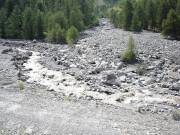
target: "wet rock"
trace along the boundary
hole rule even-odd
[[[32,57],[32,52],[21,53],[17,52],[15,52],[17,53],[13,56],[12,61],[24,61],[24,62],[28,60],[31,55]]]
[[[180,83],[174,83],[170,86],[170,90],[176,91],[180,91]]]
[[[74,78],[78,81],[80,81],[84,79],[82,75],[79,75]]]
[[[103,68],[97,68],[95,69],[89,73],[95,75],[96,74],[100,74],[103,70]]]
[[[57,64],[60,65],[64,66],[65,67],[70,67],[68,63],[60,61],[58,61]]]
[[[49,80],[50,79],[53,79],[54,77],[54,75],[48,75]]]
[[[124,64],[122,62],[118,64],[117,70],[121,70],[122,69]]]
[[[163,88],[169,88],[171,85],[169,83],[165,82],[166,83],[162,83],[161,86]]]
[[[176,121],[180,121],[180,109],[175,111],[174,111],[172,115],[173,119]]]
[[[160,70],[165,63],[165,60],[158,60],[160,61],[155,61],[154,64],[156,68],[160,68]]]
[[[13,52],[13,49],[11,48],[7,49],[6,49],[1,52],[3,54],[8,54],[9,52]]]
[[[111,74],[107,75],[107,81],[115,81],[117,78],[115,74]]]
[[[79,48],[78,51],[77,51],[79,55],[82,55],[83,53]]]
[[[94,65],[97,63],[94,61],[90,61],[89,64]]]
[[[57,61],[58,59],[55,55],[53,58],[54,61]]]
[[[28,57],[32,56],[32,52],[28,51],[25,53],[25,56],[29,56]]]
[[[77,68],[77,65],[73,64],[72,65],[71,63],[70,68]]]
[[[26,76],[21,72],[19,72],[18,75],[19,80],[23,81],[24,82],[28,80],[30,78]]]
[[[126,76],[122,76],[118,79],[122,82],[126,82]]]
[[[37,43],[37,40],[35,39],[34,38],[33,43]]]
[[[112,74],[108,74],[110,75],[107,75],[106,80],[103,82],[105,85],[112,86],[114,85],[120,87],[119,81],[118,83],[116,80],[117,79],[116,75]]]

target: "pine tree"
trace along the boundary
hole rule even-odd
[[[132,30],[137,32],[141,32],[142,30],[142,22],[141,22],[139,17],[137,13],[135,13],[133,17],[132,24]]]
[[[167,0],[160,0],[160,4],[158,8],[157,15],[157,25],[160,30],[162,29],[162,23],[165,18],[166,20],[167,15],[169,11],[169,7],[168,2]]]
[[[1,38],[5,38],[6,37],[5,32],[5,23],[7,18],[6,17],[6,10],[5,9],[1,9],[0,12],[0,36]]]
[[[132,19],[133,15],[133,6],[131,2],[131,0],[126,0],[123,12],[124,12],[124,29],[126,30],[130,30],[131,26]]]
[[[94,10],[95,4],[95,0],[79,0],[81,10],[83,15],[84,23],[86,26],[91,26],[95,24],[96,24],[97,20],[96,16],[95,18]]]
[[[143,17],[143,13],[141,12],[143,12],[140,5],[139,4],[138,2],[135,6],[134,15],[133,14],[132,25],[132,30],[138,32],[142,31],[142,21],[141,17]]]
[[[172,37],[177,38],[180,36],[179,33],[180,35],[179,30],[180,32],[180,21],[176,13],[172,8],[169,12],[166,20],[164,20],[162,28],[163,28],[162,31],[163,35]]]
[[[70,17],[69,22],[70,26],[74,26],[80,31],[84,29],[84,25],[83,16],[80,10],[76,8],[72,10],[70,14]]]
[[[8,19],[6,23],[6,36],[12,38],[21,38],[21,31],[22,33],[21,29],[22,23],[22,19],[21,12],[18,6],[15,6],[15,7],[12,13]]]
[[[71,45],[76,41],[79,36],[79,31],[75,28],[77,27],[72,26],[68,29],[67,33],[66,38],[67,43],[70,45]]]
[[[35,26],[34,24],[35,29],[34,27],[35,33],[35,37],[38,39],[43,39],[44,37],[44,24],[43,13],[42,12],[38,10],[36,14],[35,21]]]
[[[179,17],[180,15],[180,0],[177,0],[176,12]]]
[[[14,3],[13,2],[15,1],[10,0],[6,0],[5,3],[5,7],[7,14],[6,14],[8,18],[13,10]]]
[[[23,26],[22,24],[23,35],[25,39],[33,39],[35,34],[34,33],[34,18],[33,13],[31,8],[26,8],[23,14]]]
[[[152,0],[148,0],[147,3],[147,8],[146,6],[147,11],[146,11],[148,22],[148,26],[149,26],[151,30],[155,30],[154,29],[156,26],[156,11],[154,2]]]

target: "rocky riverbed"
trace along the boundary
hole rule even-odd
[[[133,33],[114,28],[107,19],[102,19],[99,26],[83,32],[81,38],[73,48],[70,48],[66,45],[43,43],[35,41],[20,41],[0,40],[1,59],[0,74],[1,79],[0,82],[1,89],[0,96],[0,104],[1,112],[0,117],[1,129],[4,134],[17,134],[22,131],[28,134],[42,134],[43,128],[48,127],[47,134],[127,134],[179,134],[180,104],[180,41],[164,39],[159,33],[154,33],[145,31],[141,33]],[[127,64],[122,62],[121,57],[123,52],[127,46],[128,39],[131,34],[135,40],[138,62],[134,64]],[[18,87],[18,80],[23,81],[25,89],[21,92]],[[19,118],[19,127],[12,128],[12,123],[16,123],[16,118]],[[29,127],[25,122],[30,119],[32,122]],[[82,119],[83,117],[87,118],[87,124],[83,125],[86,121]],[[34,114],[35,110],[42,114],[38,115]],[[72,123],[66,121],[70,116]],[[93,130],[91,126],[95,121],[100,123],[94,123]],[[48,120],[46,124],[42,124],[44,120]],[[67,115],[76,112],[77,115]],[[51,127],[48,122],[51,117]],[[61,111],[62,107],[68,112]],[[79,123],[79,130],[75,130]],[[63,120],[65,126],[61,125]],[[103,127],[108,127],[105,131]],[[8,127],[9,121],[12,122]],[[57,121],[53,122],[56,117]],[[80,119],[79,115],[83,115]],[[62,116],[66,117],[62,120]],[[70,125],[70,129],[66,128]],[[61,130],[65,127],[66,130]],[[68,110],[72,108],[75,110]],[[93,114],[97,116],[90,116]],[[41,110],[42,105],[43,111]],[[44,117],[49,116],[49,118]]]

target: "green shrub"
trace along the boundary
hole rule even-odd
[[[21,81],[19,81],[18,86],[19,84],[19,89],[22,90],[24,90],[24,83]]]
[[[68,44],[69,45],[71,45],[78,39],[79,35],[79,31],[75,28],[77,27],[71,26],[68,30],[66,36],[66,40]]]
[[[135,62],[136,60],[135,46],[133,37],[131,36],[130,35],[128,43],[128,47],[123,54],[122,59],[124,62],[131,63]]]

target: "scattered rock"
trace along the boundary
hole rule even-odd
[[[122,69],[124,64],[122,62],[118,64],[117,70],[121,70]]]
[[[37,40],[35,39],[34,38],[33,43],[37,43]]]
[[[48,75],[49,80],[50,79],[53,79],[54,77],[54,75]]]
[[[95,75],[96,74],[100,74],[103,70],[103,68],[97,68],[95,69],[89,73]]]
[[[13,49],[11,48],[7,49],[6,49],[1,52],[3,54],[8,54],[9,52],[13,52]]]
[[[117,79],[116,75],[112,74],[108,74],[110,75],[107,75],[106,79],[103,83],[109,86],[113,86],[114,85],[120,87],[120,84],[115,80]]]
[[[122,76],[119,78],[121,82],[126,82],[126,76]]]
[[[180,83],[174,83],[170,86],[170,90],[176,91],[180,91]]]

